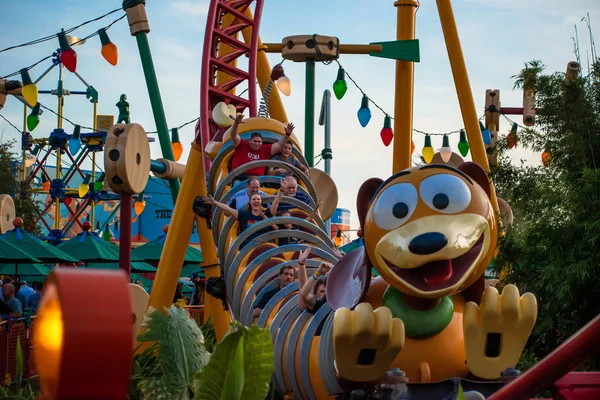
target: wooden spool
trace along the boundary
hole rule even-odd
[[[575,79],[579,76],[580,68],[580,64],[574,61],[572,61],[568,63],[565,78],[566,81],[570,80]]]
[[[138,124],[132,123],[130,124],[118,124],[113,126],[107,134],[104,154],[104,158],[106,178],[111,189],[116,193],[121,193],[136,194],[143,191],[148,181],[150,170],[150,146],[144,128]]]
[[[331,218],[337,207],[338,201],[338,191],[334,181],[331,177],[321,170],[314,168],[310,168],[310,179],[315,189],[318,198],[314,201],[322,200],[323,202],[320,208],[320,214],[323,221]]]
[[[140,333],[141,325],[143,321],[147,306],[148,305],[149,295],[144,288],[134,283],[130,283],[129,286],[132,302],[132,309],[133,331],[133,339],[134,345],[137,341],[137,335]]]
[[[512,225],[514,219],[512,210],[508,203],[504,200],[500,198],[497,198],[499,207],[499,210],[502,217],[503,229],[505,230],[510,226]]]
[[[527,126],[533,126],[535,122],[535,101],[534,94],[533,90],[525,90],[523,93],[523,123]]]
[[[339,39],[335,37],[329,36],[316,35],[316,45],[312,35],[297,35],[283,38],[282,43],[283,44],[282,53],[283,58],[298,62],[304,62],[309,59],[313,59],[316,61],[328,61],[337,59],[339,56]],[[317,45],[319,52],[315,49]]]
[[[158,178],[171,180],[179,178],[183,179],[186,165],[178,163],[174,161],[169,160],[162,158],[156,160],[163,163],[166,165],[166,171],[162,173],[152,172],[154,176]]]
[[[13,229],[13,221],[16,217],[15,210],[15,206],[12,197],[7,194],[2,194],[0,197],[0,234],[3,234]]]
[[[485,145],[489,166],[493,169],[497,167],[497,158],[496,145],[498,138],[498,133],[500,129],[500,124],[499,113],[501,105],[500,100],[500,90],[496,89],[494,90],[488,89],[486,92],[486,97],[485,106],[486,110],[485,115],[485,125],[491,132],[491,145]],[[491,128],[495,126],[495,130]]]
[[[440,153],[439,152],[434,154],[431,164],[443,164],[458,168],[458,166],[464,163],[464,159],[458,154],[453,152],[449,161],[446,164],[443,160]]]

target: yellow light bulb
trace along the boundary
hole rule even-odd
[[[136,214],[137,215],[139,216],[144,210],[146,202],[144,201],[136,201],[134,207]]]
[[[434,151],[433,147],[429,146],[423,148],[422,153],[424,159],[427,164],[431,163],[432,160],[434,156]]]
[[[22,87],[21,93],[26,102],[32,107],[36,105],[38,101],[38,89],[36,85],[32,83],[31,84],[27,84]]]
[[[178,162],[181,157],[183,152],[183,145],[179,142],[173,142],[172,144],[172,148],[174,155],[174,160]]]
[[[25,167],[28,168],[35,164],[36,160],[36,157],[33,155],[27,155],[25,161]]]
[[[280,91],[286,96],[290,96],[291,92],[291,82],[289,78],[287,76],[283,75],[277,81],[277,86]]]
[[[84,183],[83,183],[79,185],[78,189],[79,197],[82,198],[88,193],[89,189],[89,185]]]

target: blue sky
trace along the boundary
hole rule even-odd
[[[519,72],[526,60],[541,59],[550,71],[564,71],[568,62],[574,59],[573,48],[574,23],[578,26],[582,60],[586,71],[586,50],[590,48],[587,27],[580,21],[589,11],[594,31],[600,36],[600,3],[596,0],[573,0],[569,6],[557,0],[454,0],[454,10],[477,109],[483,114],[485,89],[500,89],[503,106],[521,107],[522,93],[512,90],[513,82],[510,76]],[[173,127],[198,117],[200,69],[208,0],[148,0],[146,5],[151,28],[149,37],[169,126]],[[260,31],[263,42],[279,42],[287,35],[316,33],[340,37],[341,43],[362,43],[395,40],[396,12],[392,0],[309,0],[293,1],[265,1]],[[339,206],[351,209],[353,224],[356,228],[355,197],[362,181],[374,176],[385,178],[391,173],[392,147],[384,148],[379,137],[384,115],[372,107],[373,116],[367,128],[361,128],[356,117],[362,94],[349,82],[348,92],[341,101],[333,100],[332,120],[333,176],[340,194]],[[434,0],[422,0],[417,15],[417,34],[421,47],[421,62],[415,66],[414,128],[428,132],[443,132],[457,129],[463,126],[436,7]],[[107,33],[119,49],[119,64],[114,68],[100,56],[100,42],[96,36],[78,48],[78,73],[99,91],[99,114],[118,114],[115,105],[121,93],[126,93],[131,107],[131,121],[139,123],[148,131],[154,131],[155,127],[136,44],[125,19],[115,24]],[[0,48],[33,40],[79,24],[121,6],[121,1],[62,1],[23,0],[2,5],[3,14],[13,17],[4,19]],[[394,113],[394,61],[365,56],[341,55],[340,62],[366,93],[389,113]],[[288,62],[283,65],[292,82],[292,96],[283,99],[289,119],[298,127],[296,133],[303,141],[304,123],[304,65]],[[0,53],[0,77],[37,61],[56,50],[58,43],[53,41]],[[70,96],[65,99],[65,116],[78,124],[92,126],[92,106],[84,97]],[[322,91],[330,88],[336,77],[337,65],[317,66],[316,97],[317,118]],[[23,106],[13,98],[9,98],[2,114],[17,126],[22,126]],[[83,27],[72,34],[84,37],[120,17],[120,12]],[[46,111],[33,135],[40,138],[56,127],[56,118]],[[535,164],[539,163],[539,155],[517,149],[511,154],[516,162],[522,159]],[[72,90],[86,90],[75,76],[66,71],[65,88]],[[17,136],[17,132],[0,119],[0,132],[4,141]],[[53,72],[39,84],[39,89],[53,89],[58,75]],[[179,132],[185,146],[193,140],[193,123]],[[322,128],[316,124],[315,155],[323,148]],[[40,95],[40,102],[56,111],[56,99],[48,95]],[[46,61],[31,71],[35,80],[50,63]],[[423,136],[415,133],[416,155],[423,145]],[[154,159],[161,156],[159,146],[155,143],[152,147]],[[434,149],[441,147],[441,137],[433,138]],[[509,127],[505,122],[500,128],[501,135],[507,133]],[[282,57],[270,54],[271,66]],[[459,138],[455,135],[449,139],[454,149]],[[188,145],[181,161],[187,158]]]

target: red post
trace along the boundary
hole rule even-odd
[[[600,349],[600,316],[599,315],[541,361],[521,376],[488,398],[488,400],[498,400],[527,399],[531,398],[542,391],[547,389],[564,375],[575,368],[587,359],[595,355]]]
[[[522,115],[523,113],[523,107],[517,108],[519,107],[501,107],[500,111],[502,114],[511,115]],[[539,108],[535,108],[536,115],[541,109]]]
[[[131,248],[132,226],[132,195],[122,192],[120,196],[121,205],[120,210],[120,220],[121,224],[120,229],[120,240],[119,268],[126,272],[128,278],[130,277],[131,269]]]

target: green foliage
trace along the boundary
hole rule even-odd
[[[525,291],[531,291],[537,296],[539,304],[538,320],[526,349],[523,368],[546,356],[561,343],[600,313],[600,287],[597,283],[600,277],[600,253],[597,248],[600,243],[600,153],[600,60],[594,65],[593,74],[568,81],[564,81],[564,73],[538,75],[543,69],[541,62],[532,62],[517,77],[516,86],[523,86],[532,73],[527,69],[536,71],[536,78],[532,79],[536,96],[536,106],[540,108],[535,127],[521,130],[518,134],[518,146],[540,152],[546,148],[553,156],[547,168],[540,166],[514,165],[509,158],[506,140],[498,141],[499,165],[493,176],[498,195],[508,201],[514,212],[514,224],[500,243],[500,253],[494,263],[506,283],[515,282]],[[587,368],[598,368],[600,364],[596,358],[587,364]]]
[[[175,307],[166,310],[166,315],[152,308],[148,312],[142,325],[143,333],[138,336],[139,342],[157,342],[159,346],[157,360],[160,374],[142,379],[138,385],[145,397],[155,399],[163,398],[168,399],[190,399],[189,390],[194,373],[202,369],[209,359],[209,353],[205,350],[202,333],[195,322],[191,320],[186,310]]]
[[[217,345],[214,353],[205,369],[200,372],[194,379],[195,393],[195,400],[235,400],[239,399],[250,400],[263,400],[267,396],[269,387],[268,383],[274,368],[274,354],[270,335],[268,330],[256,326],[244,327],[238,322],[234,322],[226,336]]]
[[[217,344],[216,335],[213,322],[212,321],[212,316],[208,316],[210,317],[202,324],[201,329],[202,333],[204,337],[204,344],[205,348],[209,353],[213,354],[216,344]],[[196,321],[199,325],[200,321],[200,315],[196,315]]]
[[[16,381],[14,385],[8,388],[0,387],[0,398],[18,400],[32,400],[36,398],[37,394],[28,380],[23,379],[23,358],[22,349],[20,341],[20,337],[17,338],[16,355]]]
[[[13,151],[16,142],[12,140],[5,143],[0,143],[0,194],[10,194],[13,198],[15,205],[16,215],[22,218],[25,222],[24,227],[27,231],[35,235],[41,234],[41,230],[39,226],[34,224],[41,212],[38,204],[34,201],[32,192],[30,187],[20,180],[21,173],[19,167],[15,167],[15,163],[20,161]]]
[[[144,380],[159,377],[161,373],[160,364],[157,356],[158,352],[158,343],[155,343],[140,353],[139,348],[134,352],[133,363],[133,368],[129,391],[128,395],[130,400],[139,400],[143,399],[143,394],[138,384]]]

